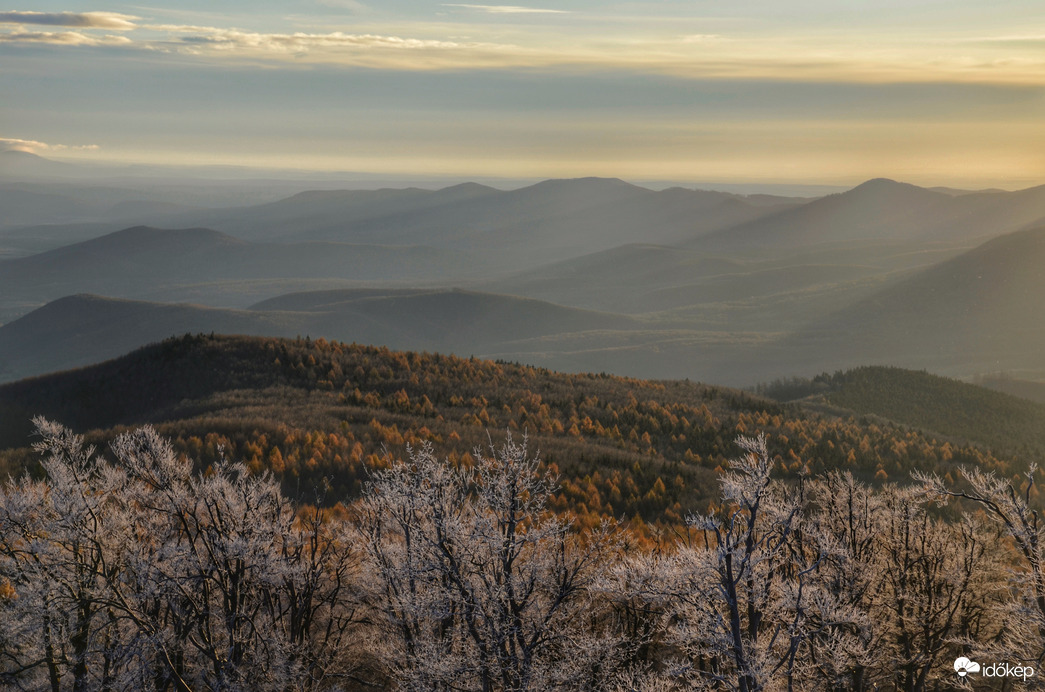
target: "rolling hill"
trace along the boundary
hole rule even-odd
[[[95,293],[118,297],[165,301],[190,299],[218,306],[244,307],[262,297],[276,294],[281,281],[296,279],[298,291],[325,279],[347,285],[378,281],[387,284],[408,279],[414,283],[451,278],[460,282],[481,269],[459,254],[423,246],[403,247],[322,242],[305,242],[285,244],[247,242],[210,229],[198,228],[168,230],[139,226],[34,255],[0,261],[0,307],[8,319],[51,300],[76,293]]]
[[[1045,227],[1013,233],[994,239],[962,255],[925,270],[847,308],[814,321],[777,345],[773,353],[793,366],[799,360],[823,363],[822,370],[874,362],[969,376],[1002,370],[1045,370],[1045,355],[1041,348],[1045,334],[1045,323],[1039,306],[1045,293],[1045,274],[1040,270],[1045,260]]]
[[[173,335],[201,332],[278,336],[294,336],[307,330],[307,320],[295,315],[218,309],[195,305],[174,305],[115,299],[89,295],[74,295],[51,302],[21,318],[0,327],[0,381],[9,381],[53,371],[79,367],[115,357],[146,344],[160,341]]]
[[[1010,372],[995,372],[978,376],[973,380],[976,385],[1023,399],[1045,405],[1045,382],[1021,379]]]
[[[592,331],[636,329],[643,323],[621,315],[582,310],[526,298],[459,290],[404,290],[393,291],[325,291],[279,297],[256,304],[251,308],[258,311],[289,310],[314,315],[314,334],[414,350],[431,350],[465,355],[489,353],[519,339]]]
[[[216,309],[197,305],[155,303],[79,295],[62,298],[0,327],[0,382],[93,363],[174,335],[199,332],[273,336],[307,335],[354,342],[467,355],[501,352],[520,339],[579,333],[601,333],[636,329],[643,324],[625,316],[581,310],[529,299],[456,290],[413,290],[394,291],[327,291],[292,295],[262,302],[249,310]]]
[[[375,464],[384,449],[399,455],[407,442],[431,441],[455,460],[508,428],[528,431],[530,442],[564,477],[558,508],[586,502],[582,515],[620,514],[678,521],[684,512],[703,505],[715,488],[713,467],[720,463],[738,416],[778,406],[747,394],[676,382],[667,394],[664,385],[604,376],[558,374],[523,366],[326,342],[199,335],[171,339],[95,366],[0,386],[0,469],[14,470],[28,462],[29,415],[44,415],[89,432],[89,439],[115,427],[151,423],[173,439],[177,448],[205,465],[217,462],[220,445],[231,458],[244,460],[253,470],[271,469],[293,495],[314,501],[317,490],[331,502],[357,495],[366,474],[363,464]],[[685,464],[677,441],[681,426],[695,436]],[[662,408],[667,395],[676,412]],[[684,412],[695,422],[679,421]]]
[[[187,335],[146,347],[106,363],[0,386],[0,469],[15,471],[31,461],[29,416],[46,415],[87,433],[88,441],[109,439],[114,429],[151,422],[174,446],[204,467],[225,456],[245,462],[252,471],[271,470],[295,497],[332,502],[356,495],[366,477],[365,465],[380,465],[383,452],[402,454],[407,443],[433,442],[439,454],[458,459],[509,430],[525,432],[552,472],[560,474],[560,488],[552,509],[572,508],[584,522],[597,523],[602,516],[639,517],[677,527],[687,513],[704,510],[717,491],[716,473],[736,451],[733,441],[738,433],[767,432],[779,478],[843,468],[866,480],[892,478],[903,482],[913,468],[948,473],[960,464],[978,464],[1010,474],[1022,462],[998,455],[958,437],[948,439],[879,418],[867,420],[792,404],[785,406],[744,392],[683,381],[646,381],[603,375],[567,375],[515,364],[414,353],[317,340]]]

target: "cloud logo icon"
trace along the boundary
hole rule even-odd
[[[976,673],[980,672],[980,665],[966,657],[958,657],[954,663],[954,669],[960,677],[964,677],[970,673]]]

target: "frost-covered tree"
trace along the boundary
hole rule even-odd
[[[738,439],[742,453],[722,476],[720,500],[705,514],[693,517],[674,543],[661,533],[656,549],[638,549],[614,525],[583,533],[547,508],[555,484],[523,443],[508,440],[456,465],[439,460],[428,444],[374,470],[359,502],[338,514],[292,506],[272,477],[224,460],[200,474],[150,427],[119,435],[102,454],[58,424],[36,420],[43,474],[0,485],[0,685],[3,689],[307,692],[338,689],[469,690],[479,691],[568,690],[932,690],[962,687],[950,666],[957,655],[1040,664],[1045,638],[1045,529],[1026,489],[979,470],[964,470],[968,484],[955,491],[932,476],[911,487],[871,487],[842,472],[784,481],[770,477],[775,463],[764,437]],[[931,506],[931,499],[962,497],[981,511],[945,518]]]
[[[33,446],[43,454],[42,466],[48,480],[21,479],[0,489],[0,574],[9,588],[3,615],[4,646],[0,653],[0,677],[7,686],[55,690],[121,690],[134,663],[135,632],[120,612],[108,606],[108,585],[123,576],[127,559],[130,525],[124,508],[122,492],[126,486],[126,475],[102,461],[80,437],[53,423],[38,419],[35,424],[42,439]]]
[[[330,688],[354,673],[349,636],[356,626],[355,557],[344,526],[329,526],[316,514],[299,518],[270,475],[249,476],[242,466],[226,463],[201,476],[149,427],[122,435],[110,445],[114,462],[107,462],[62,426],[37,419],[45,479],[11,482],[0,491],[0,573],[9,587],[3,614],[9,635],[0,645],[0,672],[8,686],[51,690],[305,690]]]
[[[952,523],[932,516],[926,508],[927,495],[918,487],[873,489],[840,472],[784,484],[771,478],[773,463],[764,438],[740,438],[737,443],[747,454],[733,461],[722,479],[721,503],[708,514],[690,518],[691,532],[674,552],[635,556],[617,570],[618,602],[641,602],[661,632],[658,653],[644,664],[657,685],[720,690],[926,690],[955,684],[950,662],[964,651],[984,651],[1006,631],[1003,588],[1007,578],[1001,562],[991,559],[984,548],[997,537],[969,517]]]
[[[392,461],[387,469],[375,471],[362,501],[360,527],[376,579],[374,600],[381,612],[388,644],[387,661],[401,688],[417,690],[499,690],[510,691],[590,688],[615,669],[616,641],[602,634],[598,617],[593,615],[591,586],[615,544],[610,528],[575,536],[568,522],[547,512],[546,505],[554,481],[540,472],[538,456],[529,456],[525,441],[516,444],[510,437],[499,449],[492,446],[488,455],[476,449],[474,466],[453,466],[437,459],[430,445],[410,450],[408,461]]]
[[[997,635],[1000,612],[991,612],[997,602],[996,592],[1006,579],[1003,573],[994,569],[986,553],[990,537],[976,521],[968,517],[952,523],[933,518],[926,511],[924,494],[916,487],[900,488],[889,486],[880,491],[880,507],[877,520],[874,596],[870,601],[870,611],[877,628],[880,646],[876,654],[879,682],[899,690],[920,690],[954,681],[950,663],[959,655],[978,643],[986,644]]]
[[[871,610],[877,597],[880,573],[877,565],[879,524],[882,508],[880,493],[856,481],[851,473],[834,471],[808,482],[806,520],[811,530],[819,532],[836,548],[821,564],[817,572],[818,584],[849,616],[819,632],[817,654],[809,659],[811,676],[824,690],[868,690],[875,683],[871,680],[881,645],[881,634]]]
[[[850,624],[857,616],[816,578],[821,564],[839,550],[830,536],[804,520],[804,485],[786,486],[772,482],[770,475],[773,465],[764,437],[737,439],[745,454],[732,461],[722,480],[722,503],[717,511],[689,519],[696,532],[694,544],[680,548],[667,564],[665,586],[674,610],[673,637],[684,657],[676,663],[678,674],[692,686],[710,689],[734,689],[743,692],[802,687],[814,676],[809,663],[823,634]]]
[[[1009,576],[1004,582],[1003,602],[1007,605],[1006,626],[990,647],[981,640],[978,646],[991,654],[1007,656],[1011,660],[1029,663],[1040,669],[1045,661],[1045,524],[1039,510],[1032,505],[1031,498],[1037,466],[1031,465],[1022,486],[981,469],[962,467],[961,472],[968,484],[962,489],[951,489],[936,475],[918,474],[927,493],[939,499],[962,498],[981,508],[988,519],[994,521],[1011,542],[1024,566],[1022,570],[1009,570]],[[990,546],[990,553],[1004,552],[1004,542],[994,540]]]

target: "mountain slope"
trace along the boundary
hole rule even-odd
[[[663,311],[712,304],[731,304],[743,311],[742,303],[768,302],[789,294],[799,313],[806,298],[812,298],[811,304],[806,310],[806,320],[815,308],[813,294],[828,291],[838,296],[854,293],[861,295],[880,287],[895,274],[949,255],[950,250],[941,248],[926,249],[923,253],[912,253],[908,247],[893,247],[884,243],[857,253],[811,252],[763,259],[730,257],[693,249],[643,244],[624,245],[612,249],[554,263],[480,284],[483,288],[591,309],[610,310],[634,314]],[[803,319],[788,313],[788,320]]]
[[[967,439],[976,441],[1004,453],[1013,453],[1022,448],[1045,450],[1045,406],[982,387],[927,373],[888,367],[863,367],[816,379],[829,389],[815,398],[860,414],[871,414],[941,434],[953,439]]]
[[[1045,354],[1040,347],[1045,339],[1045,320],[1041,311],[1041,300],[1045,293],[1045,227],[1005,235],[909,278],[846,309],[824,317],[807,326],[778,346],[776,353],[785,359],[821,362],[815,369],[829,369],[870,362],[878,362],[964,375],[1010,369],[1045,369]]]
[[[537,338],[548,335],[603,330],[633,329],[642,323],[619,315],[582,310],[519,297],[458,290],[407,290],[396,291],[327,291],[278,297],[255,305],[254,310],[293,310],[314,315],[314,333],[331,337],[387,345],[396,348],[435,350],[460,354],[479,354],[500,348],[503,344],[523,338]]]
[[[295,295],[263,302],[251,310],[228,310],[181,304],[176,305],[78,295],[60,299],[0,327],[0,382],[83,365],[119,355],[136,347],[179,334],[203,332],[274,336],[308,335],[408,349],[450,352],[466,355],[498,352],[517,339],[596,331],[634,329],[642,324],[618,315],[577,310],[530,299],[453,290],[429,291],[400,291],[324,292]]]
[[[740,249],[779,247],[784,248],[820,243],[856,243],[886,239],[916,241],[947,241],[981,239],[1022,229],[1045,218],[1045,186],[1016,192],[975,192],[956,196],[886,179],[873,179],[843,193],[836,194],[716,233],[706,238],[693,241],[693,246]]]

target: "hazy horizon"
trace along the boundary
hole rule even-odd
[[[98,161],[80,157],[49,154],[45,157],[23,148],[0,149],[0,179],[17,183],[81,183],[88,178],[108,184],[127,184],[169,182],[175,184],[196,184],[202,182],[250,186],[268,183],[295,185],[303,189],[330,190],[338,189],[359,190],[419,188],[437,190],[467,183],[476,183],[504,191],[514,190],[549,181],[591,179],[618,180],[654,191],[676,188],[723,192],[741,195],[767,194],[809,199],[849,191],[874,180],[887,180],[931,190],[949,190],[954,192],[1019,191],[1039,187],[1045,183],[1028,185],[958,186],[937,182],[914,183],[909,180],[876,175],[841,184],[765,180],[735,181],[728,179],[649,179],[610,175],[585,175],[557,177],[512,177],[477,175],[389,173],[355,170],[326,170],[286,167],[262,167],[232,164],[186,164]],[[7,152],[28,153],[38,161],[67,168],[50,169],[45,172],[27,172],[20,160],[4,161],[3,156]]]
[[[177,9],[117,3],[72,2],[46,8],[24,7],[0,13],[0,93],[19,94],[0,105],[0,147],[82,162],[239,166],[288,170],[363,171],[376,176],[537,179],[598,176],[640,181],[806,184],[849,187],[880,176],[926,186],[1018,189],[1045,183],[1045,98],[1044,23],[1033,6],[1013,0],[988,7],[972,3],[827,3],[815,0],[784,8],[765,2],[725,8],[711,3],[553,1],[521,5],[315,0],[288,6],[278,3],[181,3]]]

